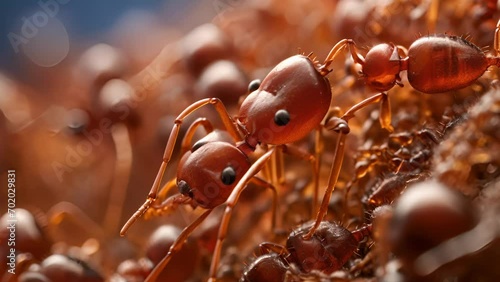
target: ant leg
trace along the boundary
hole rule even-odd
[[[276,150],[274,154],[271,157],[269,161],[263,169],[264,172],[267,168],[268,177],[269,181],[275,185],[275,186],[284,187],[285,181],[283,150]]]
[[[304,237],[306,239],[310,239],[327,213],[328,205],[339,175],[344,155],[345,138],[349,131],[347,124],[348,120],[354,117],[356,112],[368,105],[382,101],[385,99],[387,100],[386,105],[380,107],[388,107],[387,93],[379,93],[368,98],[353,106],[342,116],[341,120],[345,120],[345,124],[341,122],[336,118],[332,118],[326,122],[325,127],[327,129],[332,129],[337,130],[341,133],[337,142],[335,154],[326,190],[320,209],[318,212],[315,223]],[[385,126],[382,122],[386,122],[388,113],[384,112],[381,116],[380,121],[383,128]],[[389,127],[390,125],[390,110],[389,112]]]
[[[314,156],[315,160],[313,166],[313,179],[314,185],[313,198],[312,213],[313,214],[317,212],[317,208],[319,196],[319,175],[321,164],[321,154],[323,150],[322,134],[321,127],[320,127],[316,129],[316,130],[314,138],[315,140]]]
[[[278,208],[278,197],[276,189],[272,184],[259,177],[255,176],[250,180],[250,181],[254,183],[259,186],[271,189],[271,190],[273,194],[272,213],[272,223],[271,221],[272,230],[275,231],[276,229],[278,212],[277,214]]]
[[[210,103],[214,106],[222,121],[225,127],[230,134],[234,139],[236,142],[241,141],[243,141],[239,133],[235,122],[231,116],[230,116],[225,107],[220,99],[216,98],[210,98]]]
[[[185,118],[198,109],[208,104],[214,105],[229,133],[237,140],[241,139],[231,117],[230,117],[221,101],[216,98],[206,98],[208,99],[203,99],[192,104],[183,111],[176,119],[164,151],[163,159],[158,172],[151,189],[144,204],[139,208],[125,224],[120,232],[120,236],[124,236],[127,231],[135,221],[145,213],[156,200],[158,191],[161,184],[163,175],[172,156],[175,144],[179,134],[181,125]]]
[[[187,238],[193,231],[196,228],[200,225],[213,210],[212,209],[207,210],[194,221],[183,230],[179,236],[174,242],[171,246],[167,254],[154,268],[149,275],[145,280],[145,282],[150,282],[157,281],[157,277],[169,262],[174,254],[178,252],[182,247]]]
[[[353,40],[351,40],[348,42],[349,46],[349,50],[354,61],[354,62],[363,66],[365,63],[364,57],[360,55]]]
[[[144,219],[148,219],[153,216],[167,215],[176,210],[179,205],[184,205],[192,203],[192,199],[187,196],[178,193],[178,194],[173,195],[160,203],[159,204],[155,203],[151,206],[149,210],[144,214]]]
[[[365,257],[358,262],[357,262],[349,269],[349,273],[353,274],[364,269],[367,265],[373,262],[376,258],[374,251],[369,251],[365,256]]]
[[[439,8],[439,1],[437,0],[430,0],[429,9],[428,7],[427,16],[427,22],[428,32],[431,33],[435,33],[436,24],[438,16]]]
[[[343,207],[344,213],[341,222],[345,222],[346,220],[346,218],[349,213],[349,194],[351,190],[353,185],[357,182],[357,178],[355,176],[353,179],[349,181],[346,185],[344,197]]]
[[[361,109],[371,104],[377,103],[381,101],[384,97],[384,95],[387,96],[387,94],[385,93],[381,93],[374,95],[358,103],[352,107],[347,111],[344,114],[341,118],[347,122],[352,118],[354,117],[356,112]]]
[[[285,178],[284,163],[283,151],[281,150],[276,150],[275,155],[274,153],[275,158],[276,172],[276,182],[280,187],[284,186],[285,182]]]
[[[153,91],[159,88],[162,82],[171,75],[174,70],[182,63],[182,56],[180,53],[179,42],[175,42],[165,46],[150,64],[149,64],[138,73],[126,81],[131,85],[135,92],[135,97],[141,97],[142,104],[150,104],[158,97],[159,91]],[[142,99],[146,99],[143,102]]]
[[[269,160],[262,169],[261,172],[264,178],[275,186],[283,187],[285,182],[284,175],[284,162],[283,155],[281,150],[276,150],[271,156]],[[262,186],[267,186],[267,184],[259,184]],[[267,146],[264,146],[264,149],[267,150]]]
[[[129,134],[126,126],[122,124],[114,124],[111,130],[111,134],[115,145],[116,157],[113,182],[110,188],[109,204],[105,213],[103,224],[107,231],[106,234],[114,234],[119,229],[119,222],[122,217],[122,212],[128,186],[133,157]]]
[[[382,128],[385,129],[391,133],[395,131],[391,123],[392,118],[390,104],[387,93],[383,92],[385,93],[380,93],[382,94],[379,113],[379,121],[381,125]]]
[[[157,196],[157,200],[161,202],[163,202],[167,197],[172,188],[177,187],[176,180],[176,178],[173,178],[165,183],[160,189]],[[154,207],[154,205],[151,206]]]
[[[264,179],[268,179],[267,180],[272,182],[272,165],[269,163],[265,165],[262,170],[261,173]]]
[[[346,121],[341,119],[333,118],[336,123],[335,130],[340,133],[339,137],[338,137],[333,161],[325,193],[319,210],[317,214],[315,223],[311,227],[307,234],[304,235],[304,239],[309,240],[312,236],[320,224],[327,212],[332,193],[334,189],[339,176],[344,156],[345,142],[346,137],[349,132],[349,128]],[[331,124],[330,120],[327,124]]]
[[[382,127],[390,132],[395,131],[391,124],[391,115],[390,104],[387,93],[383,92],[372,96],[360,102],[349,109],[341,118],[347,121],[354,117],[356,112],[361,109],[371,104],[377,103],[381,101],[379,121]]]
[[[366,237],[371,236],[372,232],[372,224],[368,224],[366,225],[351,232],[351,233],[355,239],[359,242],[363,240]]]
[[[500,19],[497,23],[495,31],[494,40],[494,45],[495,55],[498,56],[500,55]],[[498,64],[497,65],[498,67]]]
[[[343,39],[338,42],[330,51],[325,60],[323,66],[321,66],[320,71],[323,75],[325,75],[329,73],[328,67],[329,67],[333,60],[342,48],[345,48],[346,45],[350,45],[355,43],[350,39]]]
[[[305,151],[298,147],[293,145],[280,145],[281,150],[285,153],[292,156],[299,158],[310,163],[312,168],[314,185],[313,190],[314,188],[313,195],[313,205],[312,214],[316,213],[318,199],[319,181],[319,164],[318,160],[320,156],[318,152],[314,153],[318,155],[318,158],[314,155],[310,154],[309,152]],[[314,138],[320,138],[319,134]]]
[[[190,150],[191,146],[191,142],[196,130],[199,126],[203,126],[203,127],[208,134],[214,130],[213,126],[209,120],[203,117],[200,118],[196,119],[190,126],[187,130],[182,141],[181,150],[181,154],[183,154],[189,150]]]
[[[47,213],[48,220],[49,226],[58,227],[65,217],[70,217],[76,223],[81,226],[81,229],[84,230],[99,240],[103,240],[106,236],[106,234],[100,225],[99,225],[79,208],[79,207],[72,203],[63,201],[51,207]]]
[[[230,218],[232,213],[232,210],[238,200],[241,193],[245,187],[252,177],[258,173],[264,166],[274,152],[277,147],[272,147],[271,149],[254,162],[247,172],[243,176],[233,190],[228,198],[226,202],[227,205],[223,215],[219,229],[218,237],[216,245],[214,251],[211,264],[210,271],[210,277],[209,281],[215,281],[217,273],[217,269],[219,264],[223,241],[226,235]]]
[[[153,101],[156,96],[156,92],[151,90],[158,88],[164,80],[181,61],[182,56],[179,53],[179,43],[173,43],[167,45],[161,50],[159,55],[147,66],[129,80],[130,85],[135,89],[137,97],[147,97],[147,101]]]

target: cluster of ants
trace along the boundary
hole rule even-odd
[[[461,281],[496,281],[500,276],[494,261],[500,251],[499,193],[500,159],[500,95],[496,74],[500,61],[500,21],[495,20],[496,6],[487,5],[475,7],[474,25],[491,30],[494,54],[486,53],[467,39],[450,35],[426,35],[415,40],[407,47],[390,43],[376,44],[364,53],[355,39],[340,39],[320,62],[313,54],[287,57],[269,69],[255,71],[251,82],[243,70],[266,56],[252,49],[253,44],[231,45],[226,34],[237,33],[234,21],[242,21],[241,28],[258,19],[278,27],[283,21],[271,10],[282,8],[290,14],[299,13],[272,1],[271,6],[255,7],[243,18],[245,7],[226,13],[217,26],[206,23],[166,48],[136,75],[129,77],[123,71],[123,61],[116,50],[101,45],[89,49],[81,58],[80,74],[87,72],[86,90],[93,95],[75,103],[77,108],[68,112],[63,125],[56,128],[57,134],[78,145],[85,139],[96,141],[91,156],[113,150],[114,170],[100,179],[108,179],[109,202],[101,228],[81,206],[64,201],[47,209],[17,209],[17,275],[4,274],[1,281],[256,281],[439,281],[450,279]],[[137,200],[144,191],[137,186],[153,179],[132,180],[137,151],[150,145],[152,126],[147,123],[159,116],[151,110],[165,111],[167,101],[176,103],[161,120],[157,138],[166,143],[160,166],[146,199],[117,232],[127,189]],[[158,227],[145,243],[144,234],[151,231],[142,218],[163,221],[169,216],[173,222],[180,213],[190,219],[184,230],[177,224]],[[72,246],[76,231],[64,237],[64,223],[68,218],[92,235],[79,247]],[[5,140],[21,138],[9,132],[7,124],[12,127],[12,113],[2,112],[0,127]],[[374,15],[391,11],[374,5],[363,19],[372,28]],[[430,5],[426,26],[439,26],[442,19]],[[55,162],[51,167],[64,176],[77,168]],[[243,58],[248,51],[253,54],[237,65],[235,48]],[[82,161],[87,170],[102,160]],[[140,253],[133,242],[135,237],[146,248]],[[184,97],[185,92],[195,92],[195,103]],[[346,4],[341,1],[335,8],[337,14]],[[3,271],[6,248],[1,244]],[[152,156],[142,170],[151,170]],[[447,5],[442,4],[440,13],[448,15]],[[255,38],[255,44],[264,44],[264,37]],[[82,182],[81,176],[65,183]],[[105,57],[110,61],[104,65],[97,63]],[[5,214],[0,222],[3,227],[8,220]],[[0,233],[2,239],[8,236],[4,228]],[[105,267],[96,266],[93,260],[100,261]],[[336,62],[345,54],[346,62]],[[168,87],[164,95],[156,92]],[[376,93],[367,97],[366,89]]]

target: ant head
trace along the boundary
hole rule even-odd
[[[368,86],[373,89],[380,92],[387,91],[393,87],[397,82],[400,71],[400,63],[401,59],[398,53],[398,48],[392,44],[384,44],[386,43],[377,45],[370,49],[365,58],[365,62],[363,66],[362,74]]]
[[[311,239],[307,240],[302,237],[309,231],[311,224],[306,224],[295,230],[291,233],[287,240],[286,246],[290,253],[291,261],[296,262],[300,262],[299,267],[304,271],[308,273],[314,270],[319,270],[326,273],[331,273],[340,269],[354,253],[357,248],[358,243],[350,231],[336,224],[325,221],[323,220]]]
[[[211,209],[225,202],[236,185],[244,174],[250,168],[250,163],[246,155],[230,143],[218,141],[212,142],[197,142],[190,151],[184,154],[179,164],[177,172],[177,183],[180,193],[190,197],[194,200],[197,205],[207,209]]]
[[[286,271],[287,273],[287,267],[282,259],[279,254],[273,253],[269,253],[258,257],[246,268],[243,274],[241,281],[285,281]]]
[[[304,137],[319,124],[328,111],[331,100],[331,91],[329,82],[318,70],[313,61],[308,56],[296,55],[284,60],[275,67],[265,78],[257,89],[247,96],[241,106],[238,117],[238,121],[248,132],[247,140],[254,140],[258,143],[271,144],[284,144],[294,142]]]

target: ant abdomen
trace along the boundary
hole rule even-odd
[[[468,86],[476,80],[487,70],[488,66],[495,64],[495,62],[490,60],[480,48],[461,37],[441,35],[439,36],[429,36],[420,38],[413,43],[408,50],[408,79],[413,88],[424,93],[440,93],[459,89]]]

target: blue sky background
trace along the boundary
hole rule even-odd
[[[106,42],[106,32],[113,28],[123,15],[133,10],[152,12],[162,21],[166,24],[174,24],[179,20],[189,11],[189,7],[198,0],[183,1],[169,0],[130,0],[114,1],[92,0],[71,0],[66,4],[60,5],[60,10],[56,16],[63,23],[67,30],[70,37],[70,43],[75,42],[85,42],[90,44],[100,42]],[[0,5],[0,37],[0,69],[12,74],[15,74],[20,71],[18,64],[21,54],[16,54],[11,45],[7,35],[11,32],[19,34],[21,29],[23,17],[29,18],[36,12],[42,10],[38,4],[39,1],[46,2],[49,0],[40,0],[36,1],[3,1]]]

